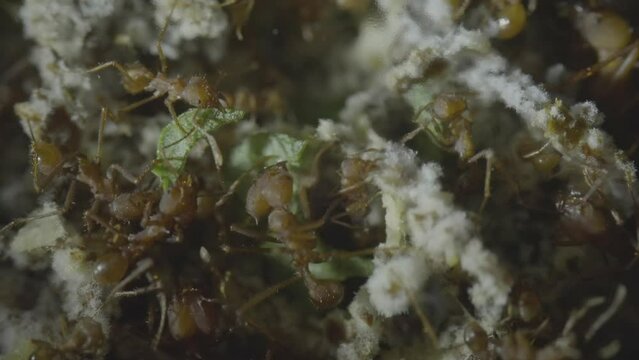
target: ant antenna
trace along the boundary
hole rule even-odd
[[[27,126],[29,131],[29,135],[31,139],[32,144],[31,145],[31,153],[32,161],[31,161],[33,177],[33,185],[35,190],[39,193],[41,190],[39,184],[39,170],[38,172],[39,159],[34,147],[36,140],[31,123],[31,119],[26,119]]]
[[[108,114],[108,110],[103,106],[101,110],[100,124],[98,132],[98,140],[95,160],[97,164],[101,164],[101,159],[104,129],[105,127]]]
[[[281,290],[289,286],[302,279],[302,278],[298,273],[296,275],[278,283],[256,294],[244,304],[238,308],[237,313],[241,316],[249,310],[280,291]]]
[[[432,343],[437,350],[439,342],[435,331],[431,323],[421,307],[419,305],[415,294],[411,289],[406,288],[405,290],[420,321],[422,325],[423,331],[428,340]]]
[[[171,9],[159,33],[156,45],[159,59],[161,67],[161,73],[164,74],[167,72],[168,68],[167,60],[162,47],[162,43],[171,18],[174,10],[177,5],[178,0],[174,0],[173,4],[171,5]]]

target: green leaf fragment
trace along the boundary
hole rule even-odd
[[[326,262],[309,264],[309,269],[311,273],[315,278],[323,280],[343,281],[349,278],[358,277],[366,277],[370,276],[374,268],[372,259],[359,257],[353,257],[349,258],[337,258]]]
[[[269,133],[258,133],[246,139],[231,152],[230,163],[231,167],[239,171],[246,171],[253,168],[258,165],[265,166],[272,165],[276,163],[284,161],[289,167],[296,168],[303,167],[303,163],[305,158],[305,154],[311,140],[306,140],[298,139],[288,135],[280,133],[271,134]]]
[[[209,134],[224,126],[236,123],[243,119],[245,115],[243,111],[231,109],[199,108],[192,108],[181,114],[177,118],[179,125],[174,121],[165,126],[160,133],[157,149],[157,164],[153,167],[152,172],[159,177],[165,189],[177,181],[185,166],[187,158],[195,144],[203,138],[206,138],[216,158],[217,146]]]

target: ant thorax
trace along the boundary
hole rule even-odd
[[[186,85],[186,83],[183,79],[179,78],[168,78],[165,74],[158,73],[155,78],[150,81],[145,89],[153,92],[154,96],[160,96],[166,94],[168,101],[174,101],[178,100],[182,98],[182,93]]]

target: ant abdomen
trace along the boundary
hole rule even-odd
[[[205,334],[212,334],[216,328],[217,322],[217,312],[212,302],[208,299],[204,298],[198,290],[191,289],[174,296],[167,310],[169,330],[173,338],[177,340],[187,339],[197,334],[198,331]]]
[[[126,274],[129,266],[129,262],[127,258],[118,252],[107,252],[96,259],[93,274],[97,281],[104,284],[114,284],[121,280]]]
[[[523,290],[519,296],[517,304],[519,316],[524,322],[529,323],[539,318],[542,311],[542,304],[540,299],[538,295],[534,292],[530,290]]]
[[[502,39],[511,39],[521,33],[525,26],[527,21],[527,14],[524,5],[519,1],[514,1],[502,7],[499,12],[497,21],[499,30],[498,37]]]
[[[310,299],[315,306],[320,309],[328,309],[333,308],[340,304],[344,296],[344,286],[340,283],[336,281],[314,279],[308,272],[304,276],[304,281],[308,291]]]
[[[170,333],[174,339],[179,340],[189,338],[196,334],[197,330],[197,326],[194,320],[189,307],[184,298],[180,296],[176,296],[172,300],[168,307],[167,312],[168,327]]]
[[[489,340],[488,336],[485,330],[477,323],[477,322],[473,321],[468,324],[464,330],[464,341],[466,345],[475,355],[480,356],[485,354],[488,352]]]
[[[33,154],[37,161],[38,166],[37,170],[41,173],[46,176],[50,175],[61,165],[63,161],[63,157],[62,153],[59,148],[55,145],[50,143],[40,141],[32,145]]]

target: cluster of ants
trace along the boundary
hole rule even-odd
[[[76,202],[78,184],[84,185],[91,195],[91,205],[83,214],[86,229],[92,234],[102,233],[105,240],[87,245],[93,258],[95,280],[112,289],[106,300],[155,293],[160,307],[160,318],[152,346],[157,348],[167,322],[170,333],[175,340],[188,339],[197,333],[210,334],[219,333],[220,326],[233,326],[220,320],[221,300],[207,297],[197,288],[184,288],[168,299],[166,294],[168,286],[154,266],[153,249],[165,243],[182,243],[187,241],[186,230],[196,221],[204,222],[219,219],[215,214],[226,202],[237,184],[231,186],[228,193],[216,198],[211,190],[206,188],[200,178],[186,172],[166,191],[143,181],[153,164],[149,166],[137,177],[119,165],[111,164],[104,172],[101,158],[103,131],[109,116],[118,116],[164,96],[164,103],[177,126],[181,127],[174,105],[179,99],[196,108],[227,107],[226,99],[220,92],[214,91],[202,76],[193,76],[187,81],[179,77],[173,79],[167,75],[167,62],[160,43],[168,25],[168,18],[156,43],[161,65],[160,70],[155,74],[140,63],[124,65],[112,60],[87,71],[91,73],[112,67],[121,72],[124,89],[131,94],[151,92],[151,96],[120,109],[115,114],[106,109],[102,109],[99,129],[97,154],[93,160],[79,153],[66,154],[62,146],[34,134],[30,122],[33,183],[37,192],[43,192],[54,180],[67,179],[68,187],[64,203],[56,212],[39,215],[35,218],[57,215],[65,216],[73,209]],[[322,307],[336,306],[342,298],[343,288],[339,283],[316,280],[310,274],[307,268],[309,262],[318,259],[314,251],[314,237],[311,231],[322,224],[299,226],[291,213],[286,210],[286,195],[290,201],[292,191],[291,180],[282,166],[267,169],[254,185],[263,190],[274,208],[269,219],[270,229],[277,234],[277,239],[287,244],[294,255],[294,266],[303,276],[313,302]],[[33,340],[36,349],[31,359],[52,359],[87,355],[98,350],[105,342],[101,325],[90,319],[79,319],[69,339],[57,345],[41,340]],[[151,284],[132,290],[124,289],[138,278],[143,274]],[[29,217],[14,220],[0,230],[0,235],[18,225],[36,219]],[[239,308],[239,315],[267,297],[260,294]],[[247,199],[247,205],[257,200],[254,189]],[[281,198],[275,204],[272,195],[278,191]],[[220,288],[227,286],[220,279]],[[207,254],[206,250],[202,247],[199,252]],[[283,181],[273,183],[275,178]],[[104,230],[95,229],[96,224]],[[288,195],[286,185],[288,179]]]
[[[53,215],[66,215],[74,206],[77,183],[83,184],[93,197],[90,207],[83,214],[86,227],[91,230],[97,223],[104,231],[106,240],[95,246],[94,274],[96,281],[112,288],[110,299],[155,293],[161,308],[159,324],[153,340],[154,347],[159,344],[166,324],[172,337],[177,340],[187,339],[198,334],[215,334],[223,323],[219,320],[222,300],[206,296],[196,288],[181,288],[168,299],[165,284],[158,272],[153,270],[156,261],[150,256],[154,248],[162,244],[188,242],[186,231],[194,222],[218,219],[216,214],[236,188],[235,183],[217,195],[197,177],[185,172],[169,190],[163,191],[156,187],[143,185],[150,166],[138,176],[134,176],[121,166],[112,164],[104,172],[101,160],[103,128],[112,112],[102,108],[97,154],[93,160],[81,154],[65,154],[61,147],[31,134],[34,186],[39,193],[55,178],[65,176],[70,180],[63,207]],[[345,295],[344,285],[338,281],[317,279],[309,270],[310,264],[352,254],[345,252],[324,252],[319,250],[319,238],[316,231],[326,224],[331,208],[319,219],[300,218],[290,210],[294,194],[294,180],[285,163],[278,163],[263,170],[249,188],[245,201],[246,212],[258,223],[266,217],[268,233],[290,255],[294,276],[255,295],[234,310],[238,318],[244,317],[248,311],[285,287],[302,280],[312,303],[322,309],[338,306]],[[180,100],[196,108],[228,106],[225,97],[200,76],[194,76],[187,80],[167,76],[168,65],[161,46],[161,39],[166,31],[167,23],[161,30],[157,46],[161,67],[155,74],[142,64],[123,64],[111,61],[90,69],[91,74],[111,67],[120,72],[125,90],[132,95],[150,91],[150,96],[118,110],[116,116],[164,97],[164,103],[176,125],[181,126],[173,103]],[[440,147],[457,150],[463,159],[472,161],[477,159],[470,134],[471,122],[465,114],[468,106],[461,96],[443,94],[422,110],[430,110],[433,120],[405,137],[404,142],[411,140],[420,131],[425,131]],[[354,220],[365,215],[371,196],[366,186],[366,177],[376,167],[375,162],[354,157],[342,160],[340,173],[341,187],[337,194],[347,216]],[[96,351],[105,340],[101,327],[91,319],[79,319],[68,339],[56,346],[44,341],[35,341],[37,348],[31,359],[52,359],[65,355],[84,355]],[[579,228],[589,236],[598,236],[610,228],[610,219],[593,203],[596,196],[585,202],[574,193],[557,201],[557,207],[563,215],[565,226]],[[526,15],[521,2],[493,1],[500,14],[500,38],[512,38],[524,28]],[[622,56],[637,58],[636,42],[625,41],[614,49],[605,52],[601,40],[588,32],[585,37],[599,50],[601,63],[587,71],[607,67]],[[523,152],[523,158],[531,161],[537,170],[544,173],[553,173],[559,164],[561,156],[544,147]],[[488,334],[474,322],[467,330],[466,345],[481,358],[488,357],[490,342]],[[540,318],[540,303],[536,295],[529,291],[521,294],[518,301],[520,322],[533,323]],[[143,274],[151,284],[132,290],[123,290]],[[16,219],[1,230],[0,234],[32,218]],[[612,23],[619,32],[625,31],[618,21],[609,20],[603,24]],[[509,341],[514,344],[523,343],[516,335],[513,339],[503,340],[505,349]],[[613,76],[626,76],[628,67],[621,67]],[[490,171],[493,165],[489,160],[486,172],[486,183],[490,184]],[[230,226],[231,230],[252,235],[236,226]],[[485,191],[485,201],[491,194],[488,186]],[[468,7],[468,0],[460,8]],[[337,216],[330,218],[337,222]]]
[[[87,248],[92,255],[94,266],[93,274],[96,281],[112,289],[106,300],[155,293],[160,307],[160,317],[153,341],[153,347],[158,346],[167,323],[170,334],[175,340],[187,339],[198,333],[205,334],[219,333],[218,326],[234,326],[220,321],[221,300],[208,297],[196,288],[175,289],[175,296],[167,297],[168,286],[155,266],[154,249],[165,244],[188,242],[187,230],[195,222],[217,221],[219,227],[226,227],[216,215],[237,187],[237,180],[221,197],[205,186],[201,179],[186,172],[166,191],[143,180],[153,166],[149,166],[137,177],[118,164],[111,164],[104,172],[101,158],[103,129],[109,115],[108,110],[102,108],[97,154],[93,160],[79,153],[65,154],[63,147],[39,137],[31,131],[32,142],[31,146],[34,186],[38,192],[44,191],[55,179],[67,179],[68,187],[63,206],[55,212],[37,216],[66,215],[74,209],[79,184],[91,194],[90,206],[83,213],[85,226],[92,235],[103,234],[100,241],[87,244]],[[324,224],[325,218],[302,224],[289,208],[293,193],[293,179],[283,162],[264,169],[246,194],[246,212],[256,220],[268,215],[268,229],[275,239],[283,244],[292,257],[292,264],[297,273],[294,278],[265,290],[235,309],[238,317],[284,287],[302,278],[311,300],[318,308],[336,307],[343,298],[344,288],[340,282],[316,279],[310,272],[308,264],[350,254],[340,253],[323,253],[317,250],[318,239],[314,232]],[[350,216],[363,216],[369,196],[364,187],[367,174],[373,169],[374,163],[356,158],[349,158],[343,161],[341,169],[342,187],[338,194]],[[35,340],[37,349],[32,359],[51,359],[63,353],[68,356],[83,354],[91,350],[84,345],[74,345],[76,341],[55,346],[45,341]],[[143,87],[139,83],[146,72],[139,67],[137,72],[113,62],[109,64],[129,75],[124,77],[125,86]],[[150,284],[129,291],[124,289],[144,274]],[[2,233],[18,225],[35,219],[31,217],[14,220],[2,229]],[[209,96],[198,97],[197,105],[212,104]],[[101,327],[88,318],[77,323],[94,325],[91,329]],[[170,110],[175,97],[169,93],[166,103]],[[174,93],[181,83],[176,80],[170,87]],[[206,87],[200,87],[200,95],[209,93]],[[155,80],[165,79],[161,72]],[[189,84],[203,84],[193,80]],[[87,335],[85,340],[93,344]],[[95,229],[96,224],[103,230]],[[220,287],[225,286],[220,279]]]
[[[94,269],[93,274],[96,281],[112,289],[107,300],[155,293],[160,306],[160,317],[153,344],[158,346],[167,323],[171,336],[177,340],[188,339],[197,334],[219,334],[219,326],[234,326],[229,322],[220,321],[223,300],[205,296],[195,287],[179,289],[169,300],[166,293],[169,287],[159,271],[155,270],[157,252],[152,251],[163,244],[178,244],[191,241],[185,233],[194,222],[217,222],[216,214],[238,186],[235,182],[222,197],[204,187],[201,180],[186,172],[165,192],[158,186],[142,186],[147,171],[136,177],[118,165],[112,164],[103,172],[99,153],[94,161],[82,155],[65,156],[55,144],[41,140],[36,141],[35,136],[32,146],[33,158],[34,184],[39,191],[44,189],[52,177],[65,175],[69,184],[63,207],[56,212],[38,216],[65,215],[73,209],[78,183],[89,190],[92,199],[89,208],[83,212],[85,226],[93,234],[103,233],[100,241],[86,244],[93,255]],[[344,295],[344,286],[339,282],[314,278],[309,269],[309,263],[325,261],[342,256],[363,255],[367,252],[323,252],[318,250],[318,238],[314,231],[324,225],[327,216],[315,221],[301,222],[291,211],[289,206],[293,197],[293,179],[284,162],[265,168],[246,193],[245,210],[256,222],[268,215],[268,233],[283,245],[297,274],[292,278],[256,294],[242,305],[235,307],[235,316],[239,322],[246,312],[283,288],[301,279],[308,290],[310,301],[320,309],[338,306]],[[336,193],[347,214],[353,218],[364,215],[370,196],[365,188],[367,174],[375,167],[373,162],[353,157],[345,159],[341,165],[341,189]],[[64,344],[56,347],[43,341],[36,341],[38,348],[34,359],[47,359],[58,353],[75,354],[85,349]],[[136,280],[143,274],[150,284],[131,290],[124,289]],[[34,218],[16,219],[4,228],[3,232],[16,225]],[[96,224],[103,229],[102,233],[94,228]],[[216,269],[214,276],[224,278]],[[210,262],[210,256],[203,247],[204,253]],[[220,228],[228,224],[217,221]],[[226,285],[219,278],[220,288]],[[107,117],[103,111],[102,122]]]

